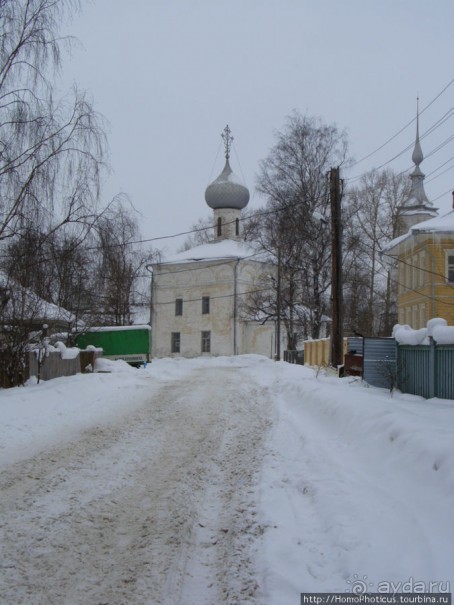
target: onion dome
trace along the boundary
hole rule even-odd
[[[230,166],[228,158],[226,158],[226,163],[222,172],[207,188],[205,192],[205,199],[208,206],[213,209],[229,208],[241,210],[248,204],[250,195],[247,187],[242,184],[233,172]]]

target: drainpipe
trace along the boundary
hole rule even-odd
[[[435,260],[432,254],[429,251],[429,255],[431,259],[431,317],[435,317]]]
[[[234,267],[234,278],[233,315],[233,355],[237,355],[237,286],[238,270],[238,266],[241,260],[240,258],[237,258]]]
[[[153,271],[153,267],[150,263],[149,265],[146,265],[146,269],[150,274],[151,278],[150,285],[150,325],[152,328],[153,314],[153,278],[154,276]]]

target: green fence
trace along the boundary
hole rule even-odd
[[[435,344],[414,346],[410,345],[399,345],[397,359],[397,386],[404,393],[408,393],[428,398],[436,397],[448,399],[454,399],[454,345],[439,345]]]

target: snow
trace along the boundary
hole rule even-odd
[[[417,224],[412,227],[410,231],[417,233],[423,232],[424,233],[450,232],[454,232],[454,210],[453,210],[443,215],[435,217],[426,221]]]
[[[454,326],[447,326],[447,321],[443,318],[432,318],[427,323],[427,327],[417,330],[413,329],[408,325],[395,325],[393,329],[392,335],[400,345],[429,345],[431,337],[436,344],[454,344]]]
[[[258,253],[252,246],[240,241],[225,239],[226,240],[214,241],[200,245],[186,251],[177,254],[167,258],[164,264],[185,262],[230,259],[240,259],[251,258],[257,260],[262,259],[264,253]]]
[[[86,332],[108,332],[119,331],[146,330],[151,331],[151,327],[147,324],[132,324],[134,325],[122,326],[107,326],[93,327],[86,330]]]
[[[427,335],[433,337],[435,328],[438,328],[447,326],[447,321],[443,318],[437,317],[435,318],[431,318],[427,323]]]
[[[133,604],[182,603],[205,605],[216,603],[266,604],[299,603],[299,592],[354,592],[365,586],[373,593],[392,588],[451,591],[454,580],[454,401],[427,399],[367,387],[358,379],[339,379],[298,366],[250,355],[230,358],[158,359],[144,369],[134,369],[120,361],[96,360],[100,373],[81,375],[0,391],[0,417],[2,552],[0,601],[13,605],[44,602]]]
[[[435,241],[438,234],[441,238],[444,235],[454,233],[454,210],[453,210],[443,215],[435,217],[431,219],[416,224],[411,227],[408,232],[392,240],[383,246],[382,252],[388,252],[403,242],[412,238],[412,236],[420,234],[432,234]]]
[[[35,322],[47,320],[52,321],[58,321],[70,323],[74,323],[76,318],[72,313],[65,309],[38,297],[32,290],[25,288],[21,286],[13,280],[10,280],[4,272],[0,270],[0,286],[8,288],[13,287],[22,293],[23,303],[28,312]],[[9,305],[7,305],[7,310],[9,309]]]
[[[76,347],[67,347],[62,341],[58,341],[52,346],[54,347],[48,345],[48,350],[54,350],[59,351],[62,359],[73,359],[79,356],[80,349]]]

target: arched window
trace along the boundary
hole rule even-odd
[[[239,218],[236,218],[235,225],[235,235],[238,236],[239,236]]]
[[[219,238],[222,234],[222,219],[220,216],[217,220],[217,235]]]

